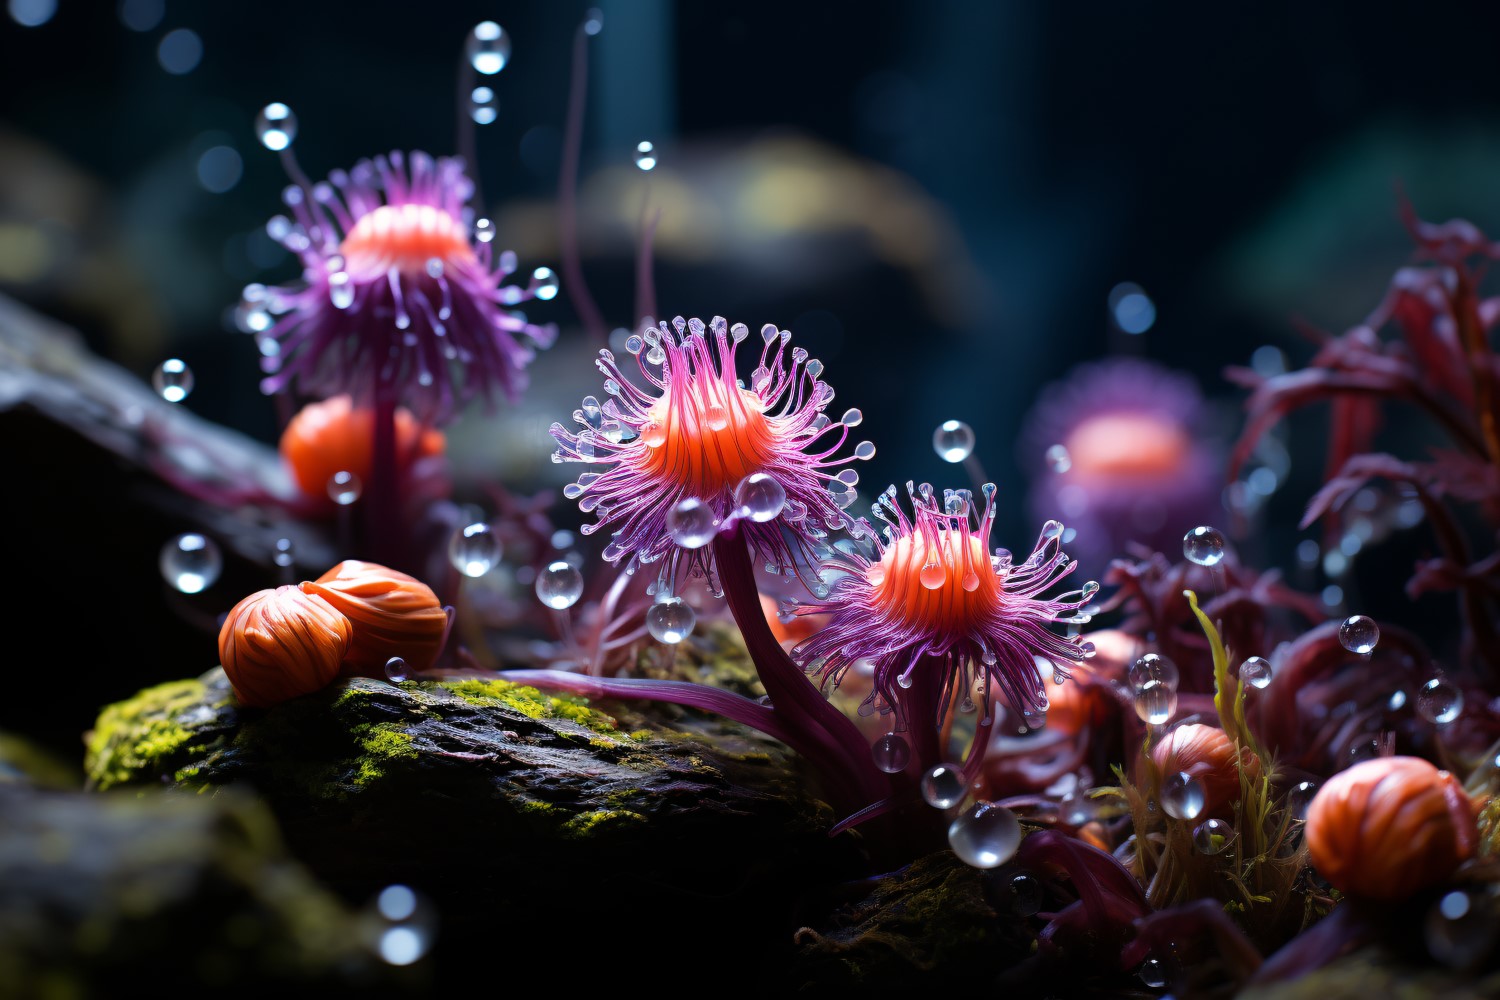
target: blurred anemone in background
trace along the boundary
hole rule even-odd
[[[1206,405],[1192,377],[1136,358],[1116,358],[1078,366],[1063,380],[1046,387],[1028,416],[1022,438],[1021,464],[1034,476],[1029,501],[1033,517],[1059,517],[1077,532],[1069,547],[1089,572],[1097,572],[1134,541],[1160,551],[1174,551],[1186,531],[1221,516],[1222,465],[1205,433]]]

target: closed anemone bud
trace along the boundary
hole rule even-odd
[[[1234,740],[1220,728],[1201,724],[1187,724],[1174,729],[1152,749],[1152,759],[1163,776],[1185,773],[1198,780],[1205,791],[1205,813],[1219,812],[1241,797],[1241,781],[1237,759],[1242,760],[1247,777],[1253,782],[1259,776],[1259,760],[1246,748],[1241,759]]]
[[[1477,837],[1474,807],[1452,775],[1419,758],[1397,756],[1364,761],[1332,777],[1321,788],[1308,808],[1305,835],[1313,866],[1329,883],[1346,895],[1385,901],[1401,900],[1448,878],[1461,862],[1473,855]]]
[[[338,676],[340,665],[350,647],[353,630],[350,620],[320,597],[289,585],[257,592],[241,600],[228,614],[219,635],[219,653],[223,668],[240,702],[251,707],[265,707],[323,689]]]
[[[349,395],[339,395],[306,406],[289,422],[280,439],[280,452],[301,490],[310,497],[325,498],[331,477],[340,472],[350,472],[362,482],[373,482],[373,451],[374,419],[373,410],[354,406]],[[418,461],[443,456],[445,449],[445,437],[439,430],[422,426],[405,408],[396,410],[395,427],[398,476],[404,480]]]
[[[402,658],[410,671],[430,669],[444,645],[448,627],[448,616],[430,587],[411,576],[372,562],[344,560],[314,581],[300,584],[304,592],[320,597],[352,622],[353,636],[344,658],[344,673],[384,678],[384,666],[393,656]]]

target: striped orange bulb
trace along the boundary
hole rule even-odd
[[[339,250],[350,273],[359,276],[383,273],[393,268],[405,275],[415,275],[426,271],[431,260],[439,260],[446,266],[463,266],[476,264],[476,258],[465,227],[449,213],[433,205],[407,203],[399,205],[381,205],[359,218],[340,244]]]

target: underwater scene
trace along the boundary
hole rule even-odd
[[[1016,997],[1490,997],[1500,995],[1500,242],[1500,8],[1270,3],[1245,12],[1177,5],[656,0],[197,4],[176,0],[7,0],[0,21],[0,446],[11,685],[0,703],[0,997],[425,996],[451,991],[893,993],[970,987]]]

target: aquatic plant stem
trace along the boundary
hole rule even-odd
[[[584,111],[586,101],[588,77],[587,49],[589,35],[581,24],[576,30],[573,45],[569,101],[565,127],[557,196],[560,252],[560,263],[564,279],[563,286],[583,326],[599,345],[607,342],[607,329],[601,312],[591,296],[583,277],[577,227],[577,191]]]
[[[371,482],[364,485],[364,536],[362,546],[373,560],[401,569],[403,551],[400,520],[401,499],[399,493],[401,485],[397,462],[396,421],[396,391],[391,381],[383,372],[377,376],[373,414]]]
[[[737,526],[720,533],[713,542],[713,552],[720,585],[759,676],[778,715],[790,729],[806,734],[806,755],[830,782],[829,794],[840,800],[834,804],[846,811],[862,808],[891,794],[890,781],[875,768],[868,744],[855,725],[824,697],[786,653],[770,629],[761,605],[749,549]]]

